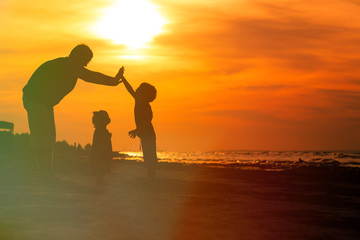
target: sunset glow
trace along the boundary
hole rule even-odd
[[[75,45],[85,43],[94,51],[94,57],[87,67],[91,70],[114,76],[121,66],[125,66],[125,75],[135,88],[143,82],[149,82],[156,87],[158,94],[156,100],[151,103],[154,115],[153,122],[156,131],[159,150],[217,150],[221,149],[288,150],[339,150],[360,148],[360,73],[359,66],[360,46],[357,41],[360,37],[360,5],[355,1],[334,0],[329,2],[317,1],[311,2],[299,0],[293,1],[274,0],[246,1],[216,1],[198,0],[194,1],[156,0],[103,1],[95,0],[61,2],[55,1],[26,0],[20,1],[6,0],[0,2],[0,86],[0,120],[14,122],[16,133],[28,132],[26,113],[22,105],[22,89],[38,66],[51,59],[67,56]],[[85,144],[91,141],[93,129],[91,121],[92,112],[99,109],[107,110],[111,119],[109,129],[112,134],[114,150],[139,151],[139,141],[130,139],[126,133],[134,127],[133,101],[122,85],[115,87],[100,86],[79,80],[74,90],[55,107],[57,138]]]
[[[123,44],[130,48],[142,48],[156,36],[162,32],[162,27],[166,22],[157,9],[156,6],[147,0],[116,0],[114,4],[103,10],[101,19],[94,24],[93,30],[99,37],[111,40],[114,44]]]

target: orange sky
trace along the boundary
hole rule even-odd
[[[158,97],[152,104],[154,115],[153,121],[157,135],[159,150],[181,151],[186,150],[258,149],[269,150],[329,150],[360,149],[360,3],[354,0],[309,1],[261,0],[256,1],[226,0],[222,1],[196,0],[189,1],[161,0],[151,1],[166,23],[147,45],[135,49],[108,39],[93,32],[93,26],[102,19],[106,10],[115,6],[117,1],[89,0],[77,1],[1,0],[0,5],[0,120],[14,121],[16,133],[28,132],[26,113],[21,103],[22,88],[39,65],[48,60],[67,55],[74,46],[80,43],[88,44],[94,52],[94,58],[87,68],[114,76],[120,66],[125,65],[127,79],[136,87],[143,81],[156,85]],[[133,111],[133,101],[122,86],[110,87],[89,84],[79,80],[75,88],[55,109],[57,132],[57,139],[84,144],[91,142],[93,130],[91,119],[93,111],[102,109],[107,110],[112,120],[109,129],[113,134],[114,150],[138,150],[139,141],[128,138],[127,132],[134,128]],[[140,25],[132,25],[132,21],[115,21],[108,26],[110,30],[125,35],[142,32],[141,24],[152,22],[135,8],[129,12],[140,21]],[[139,5],[148,0],[139,0]]]

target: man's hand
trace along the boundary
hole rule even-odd
[[[133,130],[128,132],[128,133],[131,138],[135,138],[137,135],[137,129]]]
[[[122,82],[122,80],[120,79],[116,79],[116,82],[114,86],[116,86]]]

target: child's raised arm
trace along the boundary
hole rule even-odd
[[[124,67],[122,67],[118,74],[120,77],[120,78],[124,84],[128,92],[135,98],[135,92],[131,85],[129,83],[126,79],[123,74],[124,72]]]

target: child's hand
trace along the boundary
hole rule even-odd
[[[128,133],[131,138],[135,138],[137,135],[137,129],[133,130],[128,132]]]
[[[123,65],[119,70],[119,74],[123,75],[125,70]]]
[[[123,77],[124,73],[124,66],[122,66],[119,70],[116,76],[117,79],[121,79]]]

